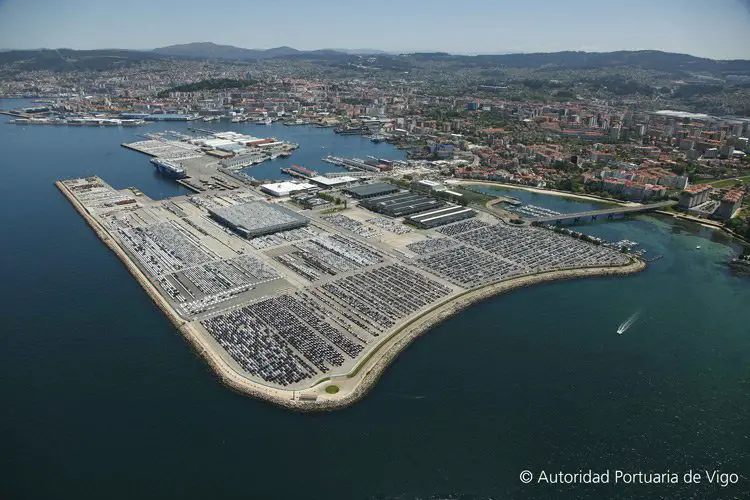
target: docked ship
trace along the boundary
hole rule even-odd
[[[306,178],[316,177],[317,172],[298,165],[294,165],[291,167],[286,169],[282,168],[282,172],[286,173],[289,175]]]
[[[368,129],[361,127],[356,127],[346,126],[344,127],[340,127],[334,128],[334,132],[338,134],[345,135],[360,135],[368,133]]]
[[[386,140],[386,137],[382,135],[378,134],[377,134],[370,137],[371,142],[376,143],[380,143]]]
[[[287,121],[282,123],[286,126],[295,126],[308,125],[309,123],[301,119],[297,119],[293,121]]]
[[[180,163],[158,158],[152,158],[151,161],[155,166],[157,171],[164,176],[175,179],[185,178],[187,176],[186,172]]]

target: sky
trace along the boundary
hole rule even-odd
[[[72,48],[77,49],[111,48],[146,49],[190,42],[207,41],[247,48],[265,48],[288,46],[303,50],[328,48],[371,49],[399,52],[430,51],[470,54],[483,53],[550,52],[563,50],[604,51],[623,50],[662,50],[718,59],[750,59],[750,0],[450,0],[126,0],[0,0],[0,49]]]

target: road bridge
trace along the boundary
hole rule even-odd
[[[543,217],[526,218],[531,222],[540,223],[562,224],[566,222],[571,223],[580,223],[605,219],[611,219],[637,213],[652,211],[676,205],[677,201],[666,201],[656,203],[634,206],[621,206],[605,209]]]

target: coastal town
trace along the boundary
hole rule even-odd
[[[0,475],[0,499],[88,499],[433,500],[558,500],[750,498],[749,372],[750,232],[750,0],[613,2],[537,0],[318,2],[0,0],[0,221],[3,255],[0,271],[0,392],[4,474]]]
[[[408,152],[406,161],[396,165],[398,179],[434,181],[439,191],[445,179],[466,179],[520,185],[632,202],[675,200],[675,206],[668,209],[674,216],[702,220],[746,238],[750,233],[745,195],[750,178],[750,118],[725,118],[685,111],[648,109],[635,99],[568,97],[545,101],[509,99],[509,87],[477,85],[446,98],[439,82],[427,85],[401,77],[387,80],[384,76],[340,79],[302,78],[297,74],[308,65],[277,59],[256,64],[194,62],[176,59],[143,62],[133,67],[63,73],[43,70],[14,72],[14,78],[0,81],[0,95],[33,97],[36,105],[10,111],[15,126],[137,126],[147,134],[150,123],[164,121],[189,122],[197,129],[204,123],[282,123],[289,126],[332,127],[337,134],[365,136],[374,142],[387,141]],[[275,156],[292,154],[293,148],[217,137],[214,145],[204,143],[197,146],[235,171]],[[393,163],[370,160],[331,158],[355,172],[370,172],[372,176],[393,173]]]
[[[76,74],[38,71],[22,72],[0,84],[3,95],[27,98],[34,105],[3,110],[13,127],[137,127],[139,140],[120,144],[149,158],[155,172],[194,193],[156,201],[137,188],[115,189],[99,176],[60,180],[56,185],[225,384],[242,393],[298,410],[338,409],[359,400],[398,353],[425,330],[481,299],[532,284],[579,277],[633,274],[664,256],[646,256],[636,240],[608,241],[563,227],[651,212],[721,230],[743,239],[749,235],[745,191],[750,182],[750,119],[718,117],[686,111],[648,109],[639,103],[574,96],[545,101],[509,99],[507,87],[479,85],[446,98],[440,85],[425,88],[403,79],[299,77],[299,68],[278,61],[259,70],[247,65],[170,60],[156,79],[153,61],[126,68]],[[280,126],[327,129],[329,136],[358,136],[374,144],[387,143],[402,151],[402,159],[345,157],[322,151],[315,164],[291,164],[270,177],[255,178],[256,169],[277,159],[295,159],[301,145],[269,134]],[[503,187],[594,201],[599,208],[568,214],[520,201]]]
[[[194,193],[155,201],[135,187],[119,191],[98,176],[61,180],[57,186],[225,384],[238,391],[294,409],[317,410],[348,406],[362,397],[399,351],[432,325],[483,298],[529,284],[588,276],[636,273],[663,256],[645,257],[634,241],[605,241],[562,226],[653,212],[723,230],[741,239],[750,235],[745,193],[750,181],[750,119],[717,117],[685,111],[645,109],[637,104],[576,96],[549,101],[508,99],[506,87],[480,85],[446,98],[438,85],[427,89],[406,80],[301,78],[290,65],[274,64],[261,71],[238,63],[221,65],[174,60],[155,78],[153,61],[127,68],[79,74],[33,71],[0,82],[0,94],[30,99],[33,105],[2,111],[14,127],[138,127],[140,140],[120,144],[149,158],[156,172]],[[347,157],[321,153],[319,162],[337,168],[320,174],[312,164],[282,167],[274,179],[255,179],[253,170],[278,158],[294,158],[300,145],[266,134],[270,125],[329,129],[339,136],[359,136],[375,143],[389,143],[405,152],[403,160]],[[511,187],[595,201],[606,207],[571,215],[523,202],[494,188]],[[170,121],[175,131],[152,125]]]

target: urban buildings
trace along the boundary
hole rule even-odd
[[[702,204],[709,200],[709,196],[712,189],[710,185],[694,185],[686,188],[680,195],[678,206],[684,209],[690,209]]]

